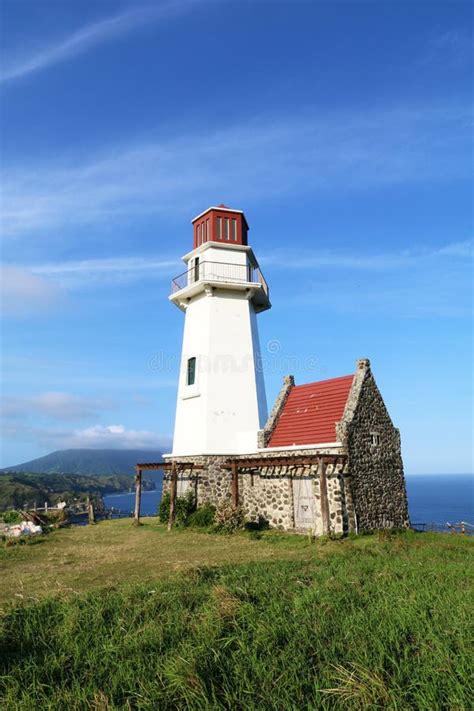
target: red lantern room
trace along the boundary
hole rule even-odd
[[[211,241],[219,242],[224,244],[247,245],[248,224],[242,211],[229,208],[222,204],[216,207],[211,207],[193,219],[192,223],[194,227],[194,237],[193,248],[196,248],[206,242]]]

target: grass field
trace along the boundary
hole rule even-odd
[[[82,529],[61,530],[46,537],[40,544],[1,549],[0,705],[2,709],[264,709],[435,709],[472,710],[474,693],[469,681],[472,673],[472,570],[474,541],[440,534],[383,534],[344,540],[310,542],[307,538],[266,532],[258,540],[247,535],[221,536],[186,530],[169,533],[154,520],[135,530],[126,519]],[[24,598],[14,597],[22,583]]]

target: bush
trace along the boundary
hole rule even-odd
[[[218,507],[215,514],[215,526],[216,530],[225,533],[232,533],[244,527],[244,515],[243,510],[239,507],[233,507],[230,502],[223,502]]]
[[[53,526],[58,525],[65,522],[67,518],[66,512],[62,508],[61,510],[49,511],[45,517],[49,525]]]
[[[216,508],[211,504],[207,503],[202,506],[198,508],[188,517],[186,525],[188,526],[197,527],[207,528],[213,526],[215,520]]]
[[[22,517],[20,513],[14,510],[10,510],[3,513],[2,516],[4,523],[9,524],[14,524],[19,523],[22,521]]]
[[[196,509],[196,500],[193,492],[191,490],[183,496],[176,498],[175,512],[176,516],[175,521],[176,525],[187,525],[187,522],[190,516]],[[170,495],[167,491],[162,498],[158,510],[160,522],[167,523],[169,519],[170,507]]]
[[[249,521],[245,523],[245,529],[252,532],[259,531],[267,530],[270,528],[269,521],[262,516],[260,514],[256,521]]]

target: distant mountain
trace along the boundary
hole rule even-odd
[[[1,472],[22,472],[52,474],[63,473],[74,475],[89,476],[134,474],[135,464],[139,462],[162,462],[162,453],[158,451],[142,450],[83,449],[68,449],[53,452],[45,456],[20,464],[4,468]]]

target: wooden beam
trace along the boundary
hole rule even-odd
[[[170,505],[168,525],[168,531],[172,531],[171,530],[175,522],[176,514],[176,500],[177,490],[178,468],[177,463],[173,462],[171,473],[170,488]]]
[[[170,462],[142,463],[138,463],[136,466],[143,470],[159,469],[164,470],[171,470],[175,462],[180,470],[184,469],[191,468],[191,469],[196,466],[194,462],[179,462],[174,460]]]
[[[232,498],[232,506],[237,509],[239,501],[238,482],[238,466],[235,460],[232,464],[232,480],[231,484]]]
[[[321,512],[323,535],[327,535],[330,531],[330,517],[328,497],[326,471],[327,464],[323,461],[321,461],[319,471],[320,495]]]
[[[134,522],[135,525],[140,525],[140,511],[141,503],[142,481],[142,471],[140,466],[136,464],[135,471],[135,499]]]
[[[323,461],[327,463],[333,463],[340,459],[344,461],[348,455],[334,454],[317,454],[313,455],[303,455],[296,457],[270,457],[259,459],[260,458],[239,459],[239,458],[231,460],[226,463],[221,465],[222,468],[231,470],[235,461],[240,469],[249,468],[256,468],[280,466],[298,466],[313,465]]]

